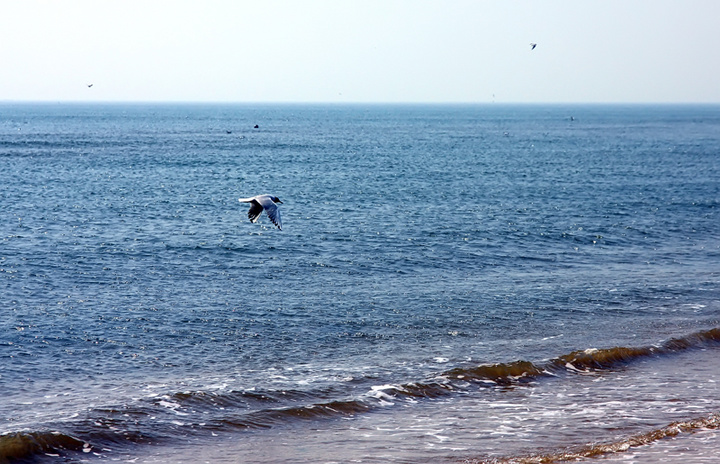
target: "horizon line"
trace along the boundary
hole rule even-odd
[[[689,101],[610,101],[606,102],[596,101],[579,102],[575,101],[556,102],[544,101],[529,101],[525,102],[513,101],[321,101],[275,101],[251,100],[247,101],[237,100],[228,101],[220,100],[39,100],[24,100],[0,99],[0,104],[124,104],[133,105],[138,104],[167,105],[269,105],[350,105],[354,106],[365,105],[430,106],[490,106],[494,105],[553,106],[575,106],[579,105],[594,106],[707,106],[720,105],[720,101],[703,102]]]

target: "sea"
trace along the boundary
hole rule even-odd
[[[720,105],[516,105],[4,103],[0,104],[0,463],[442,463],[715,463],[720,455]],[[263,216],[251,224],[243,198],[261,194],[279,196],[282,231]]]

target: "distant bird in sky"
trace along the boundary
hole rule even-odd
[[[95,84],[90,84],[86,85],[88,86],[88,88],[94,87],[92,86]]]
[[[277,203],[283,204],[278,197],[266,194],[264,194],[248,198],[241,198],[237,201],[251,204],[250,208],[248,212],[248,217],[252,223],[256,223],[260,215],[264,210],[271,221],[278,229],[282,230],[282,225],[280,211],[276,204]]]
[[[537,44],[535,43],[530,43],[531,49],[532,50],[534,50],[536,48]]]

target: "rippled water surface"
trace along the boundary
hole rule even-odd
[[[720,107],[712,106],[403,106],[42,105],[0,104],[0,311],[0,460],[70,461],[99,460],[247,462],[450,462],[577,457],[584,459],[672,461],[684,447],[698,447],[697,456],[717,448],[720,263]],[[277,230],[265,216],[253,225],[238,198],[264,193],[282,199],[283,231]],[[601,443],[609,452],[587,451]]]

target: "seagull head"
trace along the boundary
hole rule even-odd
[[[283,203],[279,198],[275,196],[276,197],[272,197],[272,201],[275,203],[279,203],[281,204]]]

